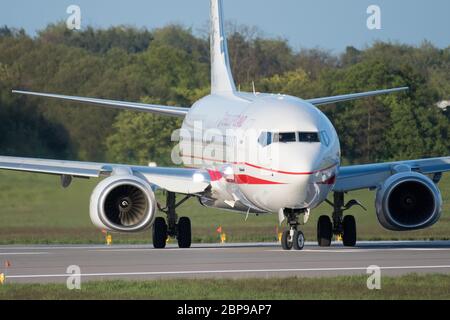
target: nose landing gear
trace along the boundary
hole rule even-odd
[[[303,232],[298,230],[292,230],[287,230],[283,232],[282,239],[282,248],[285,250],[290,250],[293,248],[296,250],[302,250],[304,247],[305,242],[305,238]]]
[[[281,243],[284,250],[290,250],[293,248],[296,250],[303,250],[305,243],[305,238],[303,232],[297,229],[299,225],[298,219],[300,212],[288,211],[286,209],[284,213],[287,220],[289,226],[289,230],[284,231],[282,235]]]

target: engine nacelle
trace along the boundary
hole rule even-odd
[[[439,220],[442,209],[442,198],[439,188],[427,176],[414,172],[403,172],[394,175],[387,179],[377,193],[375,205],[378,219],[382,226],[389,230],[398,231],[403,231],[421,229],[428,227],[434,224]]]
[[[150,185],[143,179],[130,175],[120,175],[109,177],[100,182],[93,191],[90,201],[90,218],[94,225],[101,229],[116,232],[137,232],[145,230],[152,226],[155,218],[156,206],[156,202],[155,197]]]

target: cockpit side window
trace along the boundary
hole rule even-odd
[[[324,145],[328,147],[330,144],[330,139],[326,131],[322,131],[320,132],[321,138],[321,140]]]
[[[258,140],[258,142],[261,146],[265,147],[266,146],[270,146],[268,145],[272,144],[272,138],[273,134],[270,132],[262,132]]]

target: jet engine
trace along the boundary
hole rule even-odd
[[[104,230],[116,232],[137,232],[145,230],[152,226],[155,218],[156,206],[156,202],[155,197],[150,185],[144,180],[138,177],[131,175],[119,175],[109,177],[100,182],[93,191],[90,201],[90,218],[94,225]]]
[[[382,226],[389,230],[398,231],[403,231],[421,229],[428,227],[436,223],[440,218],[442,207],[442,199],[440,191],[433,181],[425,175],[414,172],[403,172],[394,175],[387,179],[383,185],[378,190],[376,197],[376,210],[378,219]]]

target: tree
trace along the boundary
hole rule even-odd
[[[68,135],[64,127],[58,124],[47,120],[33,106],[26,103],[25,99],[15,96],[10,93],[10,89],[17,80],[17,73],[8,66],[0,63],[0,121],[2,125],[0,127],[0,149],[2,155],[18,156],[51,157],[66,158],[69,150],[69,140]]]
[[[172,133],[181,126],[181,120],[176,118],[170,118],[151,114],[128,112],[121,112],[113,126],[114,132],[107,138],[107,148],[108,160],[121,163],[128,163],[146,165],[150,162],[155,162],[159,165],[173,165],[171,158],[171,150],[176,144],[171,142]],[[143,101],[148,103],[152,100],[147,98]]]
[[[91,52],[103,54],[114,48],[119,48],[130,53],[137,53],[145,51],[149,46],[153,38],[152,33],[145,29],[136,29],[132,27],[124,26],[111,27],[107,29],[95,29],[89,26],[85,29],[80,31],[73,30],[69,30],[63,22],[55,24],[51,24],[45,29],[38,33],[39,41],[50,44],[63,44],[67,46],[81,48]]]

